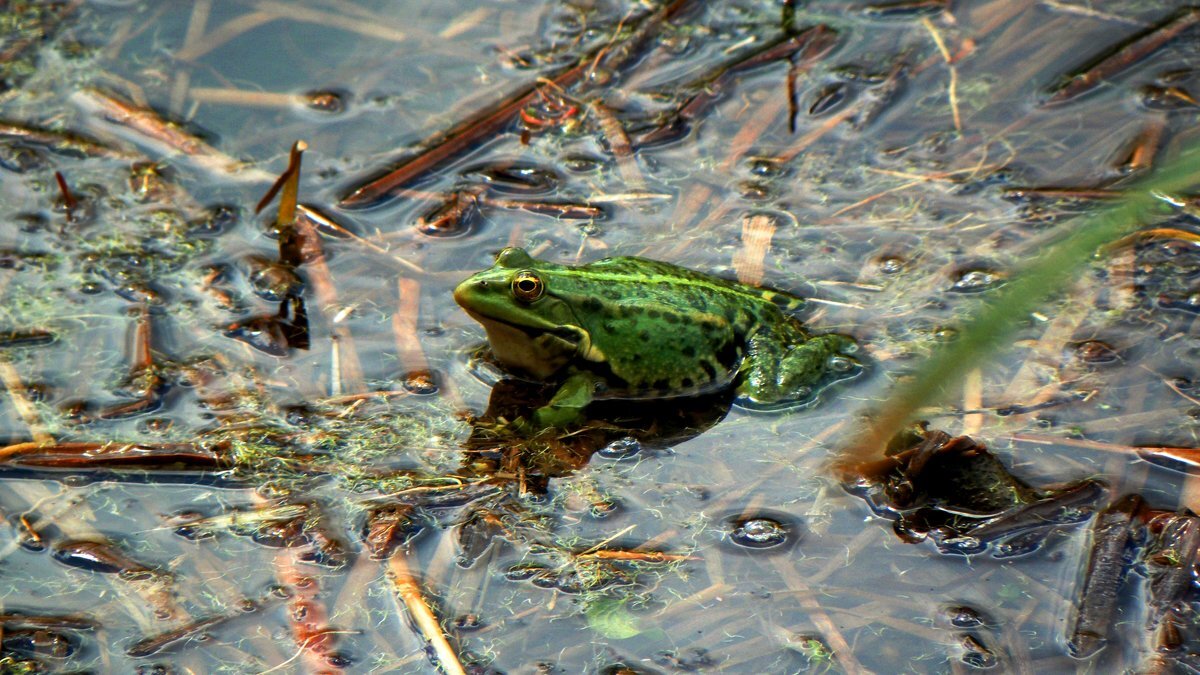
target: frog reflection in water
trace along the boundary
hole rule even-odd
[[[633,257],[614,257],[575,267],[536,260],[519,248],[507,248],[499,254],[494,265],[460,283],[454,291],[455,301],[485,327],[493,353],[501,365],[517,373],[541,380],[562,380],[549,403],[535,411],[532,421],[537,428],[565,426],[579,420],[585,407],[596,398],[646,399],[701,395],[733,387],[742,402],[754,408],[779,408],[811,401],[820,387],[857,374],[862,368],[850,355],[857,347],[849,337],[838,335],[811,336],[797,320],[783,311],[799,308],[804,301],[791,295],[719,279],[667,263]]]

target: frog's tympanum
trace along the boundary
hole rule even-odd
[[[549,403],[533,413],[535,426],[564,426],[580,418],[583,408],[597,397],[641,399],[699,395],[733,387],[742,402],[754,408],[775,408],[808,402],[823,385],[855,375],[862,367],[849,355],[857,348],[852,339],[839,335],[810,335],[798,321],[784,311],[799,308],[804,301],[791,295],[712,277],[670,264],[634,257],[614,257],[575,267],[536,260],[519,248],[504,249],[493,266],[463,281],[454,291],[455,300],[486,329],[490,346],[500,364],[522,376],[562,382]]]

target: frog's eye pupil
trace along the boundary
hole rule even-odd
[[[544,291],[544,286],[541,278],[536,273],[527,270],[519,272],[513,277],[512,288],[514,296],[519,300],[523,302],[530,303],[540,298]]]

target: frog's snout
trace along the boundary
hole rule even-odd
[[[470,280],[465,280],[459,283],[453,290],[453,297],[456,303],[461,306],[465,305],[468,290],[472,283]]]
[[[485,292],[488,288],[489,282],[486,280],[480,280],[468,278],[457,285],[453,292],[454,301],[461,306],[466,307],[470,304],[472,296],[478,297],[480,293]]]

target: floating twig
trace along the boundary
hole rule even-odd
[[[738,281],[746,284],[757,285],[762,283],[764,272],[764,262],[777,227],[773,219],[761,213],[743,218],[742,231],[742,247],[734,254],[733,264]]]
[[[247,168],[240,162],[216,149],[198,137],[165,120],[151,109],[137,106],[100,90],[89,88],[74,93],[70,98],[82,110],[110,129],[120,132],[130,141],[147,147],[163,155],[179,154],[185,157],[197,167],[207,171],[251,181],[271,180],[269,175],[257,169]]]
[[[620,121],[616,116],[612,109],[598,101],[592,103],[590,107],[592,111],[598,118],[601,132],[607,142],[608,147],[616,161],[618,171],[627,189],[640,191],[645,189],[645,179],[637,163],[629,137]]]
[[[950,78],[948,89],[948,97],[954,123],[955,131],[962,132],[962,123],[957,94],[957,88],[958,76],[954,61],[944,39],[931,20],[927,16],[922,18],[922,23],[932,37],[947,66]]]
[[[32,466],[50,468],[95,468],[116,466],[139,467],[168,467],[186,470],[206,470],[230,468],[233,464],[224,445],[209,447],[187,443],[152,444],[108,442],[76,442],[54,443],[53,438],[44,442],[32,441],[0,447],[0,463],[11,466]]]
[[[39,446],[54,443],[54,438],[48,432],[32,402],[29,398],[26,388],[18,373],[6,356],[0,354],[0,381],[6,390],[15,410],[20,418],[27,426],[34,441],[32,445]],[[0,449],[0,462],[6,457],[4,449]]]
[[[765,64],[784,59],[792,59],[792,64],[787,78],[794,88],[794,79],[801,73],[805,72],[831,52],[838,45],[838,33],[831,28],[822,24],[807,29],[795,35],[784,35],[735,60],[720,66],[683,86],[681,90],[697,92],[684,100],[673,112],[668,114],[661,125],[635,138],[635,145],[649,145],[674,139],[685,133],[696,120],[723,96],[732,76]]]
[[[436,615],[424,597],[419,585],[410,570],[403,550],[395,550],[387,561],[389,578],[425,641],[429,644],[438,661],[437,666],[448,675],[466,675],[466,671],[446,636]]]
[[[343,208],[353,209],[373,206],[393,196],[396,191],[425,176],[459,154],[478,145],[480,140],[495,135],[511,123],[522,109],[535,101],[542,86],[564,89],[580,82],[589,71],[600,68],[615,72],[629,63],[649,41],[664,22],[676,17],[687,8],[690,0],[675,0],[644,16],[625,40],[615,46],[609,45],[587,56],[578,63],[541,78],[446,130],[435,134],[423,143],[424,150],[405,159],[382,175],[354,186],[339,202]]]
[[[1142,130],[1134,139],[1124,160],[1120,162],[1118,168],[1124,173],[1134,173],[1146,170],[1151,167],[1160,145],[1166,125],[1165,120],[1160,117],[1157,117],[1148,121]]]
[[[55,171],[55,179],[60,191],[65,208],[68,222],[74,219],[74,212],[78,207],[78,202],[72,193],[61,171]]]
[[[104,158],[133,159],[135,155],[111,148],[95,140],[79,135],[8,122],[0,122],[0,137],[13,139],[24,143],[43,147],[55,153],[66,155],[77,155],[92,158]]]
[[[1200,23],[1200,9],[1192,8],[1178,12],[1163,22],[1119,45],[1114,51],[1084,66],[1064,77],[1062,83],[1051,90],[1051,96],[1045,101],[1044,105],[1056,105],[1079,97],[1093,90],[1105,81],[1119,75],[1182,34]]]

